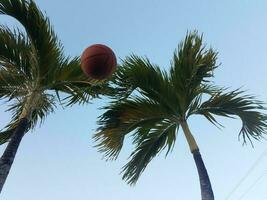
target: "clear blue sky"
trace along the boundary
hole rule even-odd
[[[117,0],[100,0],[96,1],[88,0],[36,0],[37,4],[47,13],[58,35],[65,47],[66,55],[76,56],[81,54],[84,48],[94,43],[103,43],[112,47],[119,58],[123,58],[131,53],[147,56],[153,62],[167,69],[173,51],[185,35],[187,30],[197,30],[204,33],[204,39],[206,43],[219,51],[219,61],[222,65],[215,71],[214,83],[234,89],[242,86],[250,93],[255,94],[262,100],[267,102],[267,61],[267,23],[267,2],[263,0],[226,0],[222,1],[206,0],[201,1],[193,0],[171,0],[167,1],[159,0],[137,0],[133,1]],[[27,134],[21,145],[10,174],[3,190],[1,199],[6,200],[86,200],[90,199],[103,200],[152,200],[172,199],[191,200],[200,199],[200,191],[196,168],[183,135],[179,132],[177,143],[172,153],[165,159],[163,155],[156,158],[151,162],[135,187],[131,187],[122,181],[119,173],[121,167],[125,164],[131,148],[128,141],[117,162],[105,162],[93,146],[91,137],[94,132],[96,119],[101,112],[97,108],[104,104],[104,100],[98,100],[87,106],[75,106],[64,110],[59,107],[55,114],[50,115],[42,126]],[[212,182],[215,194],[217,200],[224,200],[238,182],[267,147],[267,142],[255,142],[255,149],[248,146],[242,147],[242,143],[238,141],[238,134],[241,124],[239,120],[220,120],[227,127],[220,131],[201,118],[190,119],[190,126],[198,142]],[[266,188],[267,184],[267,157],[265,155],[229,200],[267,200]],[[10,116],[4,111],[6,107],[2,102],[0,109],[0,127],[6,125]],[[11,24],[11,20],[0,16],[0,23],[6,23]],[[262,177],[256,184],[252,184]]]

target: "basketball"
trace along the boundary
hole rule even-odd
[[[90,46],[83,51],[81,58],[81,68],[84,73],[89,77],[98,80],[102,80],[108,78],[115,70],[117,64],[116,61],[116,57],[112,49],[105,45],[101,44],[95,44],[91,46]]]

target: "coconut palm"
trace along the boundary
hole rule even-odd
[[[261,112],[264,108],[262,102],[256,100],[253,96],[245,95],[243,91],[239,90],[230,91],[214,86],[210,80],[213,75],[214,69],[218,67],[216,63],[217,57],[217,52],[210,48],[206,48],[197,32],[187,33],[186,38],[178,47],[173,56],[169,72],[160,69],[160,67],[152,63],[146,58],[139,57],[135,55],[130,56],[125,59],[117,72],[116,81],[117,86],[122,92],[117,94],[117,100],[113,101],[104,108],[105,112],[100,117],[98,122],[99,126],[98,130],[94,137],[97,143],[98,150],[104,154],[107,159],[116,159],[119,153],[122,148],[125,136],[130,134],[135,148],[131,154],[129,162],[122,168],[123,178],[128,184],[135,184],[143,171],[151,160],[164,149],[166,150],[166,155],[171,151],[175,143],[177,132],[181,127],[188,143],[198,171],[200,181],[201,195],[203,200],[213,200],[214,196],[212,188],[206,168],[202,159],[198,145],[191,132],[188,123],[188,119],[193,115],[201,115],[215,125],[220,126],[215,116],[231,117],[239,117],[242,121],[242,126],[239,136],[242,137],[245,143],[254,139],[259,140],[266,133],[267,123],[265,114]]]
[[[6,148],[0,160],[0,191],[1,191],[7,177],[20,143],[25,133],[34,128],[37,123],[43,121],[47,115],[53,111],[58,101],[64,106],[70,106],[77,103],[86,103],[92,98],[97,97],[101,94],[109,94],[108,83],[98,84],[93,84],[82,72],[80,68],[80,62],[78,57],[72,59],[63,55],[63,48],[55,34],[48,18],[42,13],[33,0],[0,0],[0,14],[10,16],[16,19],[24,28],[24,30],[16,29],[11,29],[3,25],[0,26],[0,98],[10,102],[8,111],[12,112],[12,120],[0,134],[0,144],[8,143]]]

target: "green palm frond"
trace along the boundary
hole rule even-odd
[[[11,30],[5,26],[0,26],[0,98],[9,98],[9,100],[23,96],[27,93],[27,86],[28,82],[32,79],[32,69],[31,71],[32,63],[31,52],[30,48],[30,44],[27,38],[21,31],[17,30]]]
[[[33,62],[31,50],[31,46],[27,37],[19,30],[10,30],[8,27],[4,26],[0,26],[0,68],[6,68],[6,70],[11,70],[13,74],[14,73],[19,73],[24,75],[28,78],[32,78],[32,71],[31,69]]]
[[[131,160],[124,166],[122,171],[123,175],[123,179],[130,184],[135,184],[142,173],[145,169],[149,162],[161,151],[167,148],[167,153],[171,150],[175,142],[176,134],[177,124],[169,120],[165,120],[156,124],[148,130],[147,130],[146,134],[142,134],[142,138],[137,144],[136,148],[131,155]]]
[[[63,63],[58,67],[58,69],[54,71],[54,75],[51,81],[53,84],[48,85],[48,89],[51,89],[56,91],[58,97],[59,97],[59,92],[62,92],[68,95],[64,98],[62,102],[67,102],[67,105],[72,105],[77,103],[82,104],[87,103],[93,98],[99,97],[101,95],[111,95],[115,94],[115,89],[111,87],[108,80],[103,81],[99,81],[95,80],[89,78],[82,72],[80,64],[80,59],[77,57],[73,59],[65,59]],[[63,99],[59,99],[60,101]]]
[[[38,65],[35,67],[38,67],[38,73],[40,78],[39,82],[46,81],[45,77],[48,76],[62,59],[62,48],[51,26],[48,18],[42,14],[42,13],[33,0],[1,0],[0,5],[0,14],[7,15],[13,17],[19,21],[24,27],[32,45],[32,51],[35,56],[33,57],[37,58]]]
[[[85,82],[90,82],[87,80],[89,80],[87,76],[82,72],[80,64],[80,58],[78,57],[72,58],[74,59],[67,58],[56,68],[58,69],[54,71],[54,75],[53,80],[57,82],[78,82],[76,81]]]
[[[152,86],[152,90],[159,90],[161,86],[160,85],[162,82],[164,78],[161,69],[157,66],[153,64],[146,58],[139,57],[135,55],[131,55],[124,60],[120,68],[120,70],[118,70],[117,75],[116,84],[122,87],[123,88],[128,89],[130,93],[131,92],[136,89],[147,90],[149,90]],[[152,81],[153,85],[150,81]]]
[[[131,159],[123,168],[123,177],[129,184],[135,184],[138,178],[154,156],[167,147],[166,155],[170,152],[175,142],[178,125],[178,122],[175,116],[169,113],[170,112],[154,101],[145,97],[140,97],[134,96],[129,99],[125,99],[121,101],[115,102],[104,109],[108,109],[101,117],[98,122],[100,126],[97,133],[93,136],[97,144],[98,150],[104,154],[106,158],[116,159],[123,145],[124,139],[127,134],[131,134],[132,136],[133,144],[137,147],[131,155]]]
[[[213,76],[213,72],[216,67],[217,69],[216,59],[217,61],[217,53],[212,49],[207,49],[203,44],[202,40],[202,36],[199,36],[196,32],[188,33],[184,41],[180,43],[177,50],[174,54],[173,59],[171,64],[170,75],[171,83],[176,90],[176,94],[180,103],[181,108],[183,113],[185,113],[192,100],[199,94],[199,87],[204,83],[209,81],[208,77],[209,78]]]
[[[133,131],[134,142],[138,143],[139,138],[143,137],[144,132],[148,131],[156,125],[165,119],[175,121],[175,119],[172,115],[168,113],[165,108],[160,106],[155,102],[146,98],[135,97],[135,98],[117,102],[115,102],[104,109],[108,109],[101,117],[98,122],[100,126],[97,133],[94,135],[94,139],[98,142],[97,146],[100,152],[104,153],[106,157],[111,158],[116,158],[122,147],[125,136]]]
[[[162,70],[156,65],[152,64],[148,59],[139,57],[135,55],[126,58],[123,62],[116,75],[115,83],[118,87],[119,92],[117,97],[124,98],[136,92],[159,103],[171,112],[175,113],[179,112],[179,103],[177,99],[173,95],[175,92],[174,88],[170,86],[169,81],[168,75],[166,71]]]
[[[246,143],[247,139],[251,142],[251,137],[258,140],[266,134],[267,123],[266,119],[267,120],[266,116],[262,111],[266,110],[263,105],[263,102],[258,101],[254,96],[248,95],[244,95],[244,91],[237,90],[229,92],[223,92],[223,90],[219,90],[212,95],[209,99],[198,106],[192,114],[199,114],[203,115],[210,121],[215,124],[219,124],[218,123],[214,116],[215,115],[226,117],[233,117],[238,116],[242,121],[242,127],[239,135],[242,136],[244,143]]]
[[[9,101],[17,98],[22,97],[27,93],[27,87],[26,85],[27,83],[25,79],[25,76],[15,73],[9,73],[11,72],[5,69],[0,69],[0,99],[5,99],[6,97]]]

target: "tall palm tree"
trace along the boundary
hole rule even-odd
[[[244,142],[260,139],[266,132],[267,124],[265,113],[260,112],[265,109],[262,102],[258,101],[252,96],[246,95],[240,90],[229,91],[212,85],[210,79],[213,75],[213,70],[219,66],[216,64],[217,54],[213,49],[206,48],[197,32],[187,33],[185,40],[181,42],[174,54],[169,72],[162,70],[156,65],[151,63],[147,58],[143,58],[133,55],[125,59],[117,72],[115,85],[123,91],[117,94],[117,99],[106,106],[104,114],[99,117],[99,127],[97,132],[94,136],[98,148],[107,158],[116,159],[123,145],[124,139],[127,134],[132,135],[132,142],[135,148],[131,154],[129,162],[122,168],[123,178],[128,184],[135,184],[138,179],[150,161],[159,153],[166,148],[166,155],[171,151],[175,143],[177,133],[180,128],[182,128],[194,159],[199,175],[202,200],[213,200],[214,196],[208,174],[200,153],[199,147],[189,128],[188,119],[193,115],[202,115],[213,124],[221,126],[214,116],[233,117],[239,117],[242,121],[242,126],[239,136],[243,138]]]
[[[55,34],[48,18],[42,13],[33,0],[0,0],[0,14],[10,16],[16,19],[24,28],[24,30],[16,29],[13,30],[3,25],[0,26],[0,99],[4,99],[11,103],[8,110],[12,112],[12,120],[0,134],[0,144],[8,143],[6,148],[0,160],[0,193],[4,184],[9,172],[21,140],[26,132],[33,128],[37,123],[43,121],[47,115],[53,111],[58,100],[64,106],[70,106],[77,103],[86,103],[92,98],[97,97],[101,94],[108,94],[110,90],[107,82],[102,84],[95,84],[85,76],[80,68],[80,62],[78,57],[72,59],[63,55],[63,48]]]

